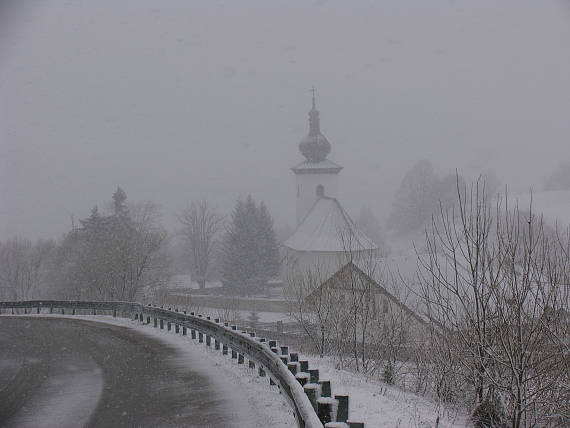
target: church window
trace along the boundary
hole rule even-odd
[[[320,184],[316,186],[316,195],[319,197],[323,197],[324,195],[324,186]]]

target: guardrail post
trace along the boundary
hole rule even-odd
[[[54,307],[50,306],[49,311],[50,315],[51,314],[53,313],[53,308]]]
[[[236,359],[237,357],[237,353],[236,351],[232,349],[231,356],[232,359]]]
[[[264,371],[263,367],[259,366],[258,370],[258,374],[260,377],[264,377],[266,376],[265,369]]]
[[[248,368],[253,369],[255,369],[255,364],[252,360],[248,360]]]
[[[72,311],[72,315],[76,315],[76,308],[73,308]]]
[[[61,314],[64,315],[65,314],[64,309],[65,308],[61,308]]]
[[[180,328],[179,324],[175,324],[175,333],[178,334],[180,330]]]
[[[167,321],[167,331],[171,331],[171,322],[169,321]]]
[[[182,328],[182,335],[185,336],[187,335],[187,328],[188,327],[184,326]]]
[[[313,384],[307,384],[303,386],[303,388],[305,393],[309,399],[310,402],[314,410],[317,411],[316,396],[316,389],[317,385]]]
[[[338,402],[337,412],[336,419],[337,422],[347,422],[349,414],[349,395],[335,395],[335,398]]]
[[[323,381],[319,382],[321,386],[321,397],[331,397],[331,393],[332,393],[331,389],[331,385],[330,381]]]
[[[203,334],[202,332],[198,332],[198,337],[199,343],[203,343]]]
[[[38,305],[37,310],[37,314],[40,314],[40,308]]]
[[[220,350],[220,343],[216,338],[214,341],[214,349],[216,350]]]
[[[93,315],[96,315],[97,313],[96,309],[93,309]]]
[[[243,354],[239,354],[238,357],[238,364],[244,364],[244,356]]]
[[[154,322],[154,328],[157,328],[158,324],[158,321],[156,317],[155,316],[153,320]]]
[[[317,399],[317,415],[322,423],[325,424],[332,421],[332,399],[328,398]]]
[[[195,340],[196,338],[196,331],[193,329],[191,329],[191,339]]]
[[[117,314],[117,310],[115,309],[113,309],[113,317],[116,318]]]
[[[160,319],[160,329],[164,329],[164,320],[162,319]]]
[[[147,320],[146,323],[147,325],[150,324],[151,320],[151,317],[149,316],[147,316]]]
[[[228,353],[228,346],[226,344],[222,344],[222,353],[223,355],[227,355]]]
[[[206,335],[206,346],[209,346],[207,347],[211,346],[211,337],[210,335]]]

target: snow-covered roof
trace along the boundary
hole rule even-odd
[[[288,248],[299,251],[333,252],[376,250],[377,246],[363,233],[358,228],[336,199],[327,197],[321,197],[315,203],[295,232],[283,245]]]
[[[302,162],[291,168],[293,172],[298,173],[338,173],[343,167],[327,159],[325,159],[319,162],[312,162],[306,161]]]

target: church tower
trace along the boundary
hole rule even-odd
[[[312,107],[309,113],[309,132],[303,139],[299,145],[299,149],[306,160],[291,168],[296,177],[296,219],[297,227],[301,224],[318,199],[322,197],[338,198],[338,174],[342,170],[341,166],[327,159],[331,149],[331,145],[320,130],[320,123],[319,112],[316,107],[315,91],[313,87]]]

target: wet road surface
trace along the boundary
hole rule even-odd
[[[0,427],[156,427],[216,427],[237,426],[229,410],[229,403],[223,399],[206,375],[191,368],[191,362],[182,360],[176,349],[153,338],[129,328],[82,320],[70,319],[1,316],[0,321]]]

